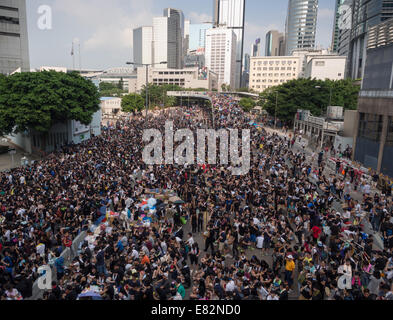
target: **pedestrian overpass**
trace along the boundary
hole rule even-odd
[[[210,94],[221,95],[226,95],[238,97],[247,97],[257,99],[259,98],[259,95],[257,94],[246,92],[222,92],[216,93],[218,92],[198,91],[168,91],[166,95],[171,96],[177,97],[181,99],[190,99],[188,98],[200,99],[209,100],[212,104],[212,99]]]
[[[180,98],[180,99],[186,101],[190,99],[191,98],[192,100],[196,99],[208,101],[212,104],[212,99],[210,95],[209,95],[207,91],[206,92],[194,91],[168,91],[166,96],[170,96]],[[181,104],[182,105],[183,105],[182,101]]]

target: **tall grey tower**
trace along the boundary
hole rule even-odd
[[[25,0],[1,0],[0,5],[0,73],[5,74],[9,74],[20,68],[22,72],[30,72],[28,40],[26,17],[26,4]]]
[[[286,55],[291,55],[294,49],[313,49],[315,46],[315,41],[317,17],[318,5],[318,0],[289,0],[288,7],[288,12],[286,22],[285,38],[286,40]]]
[[[184,64],[184,50],[183,46],[184,36],[184,31],[185,21],[183,12],[180,10],[170,8],[166,8],[164,11],[164,17],[168,18],[168,54],[167,58],[169,68],[183,69]]]
[[[214,16],[214,27],[225,27],[232,30],[235,33],[237,41],[236,50],[236,60],[235,83],[235,87],[238,88],[241,86],[241,82],[243,67],[244,38],[245,10],[245,0],[213,0]]]

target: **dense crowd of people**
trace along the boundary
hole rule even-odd
[[[0,299],[13,300],[27,299],[33,296],[33,283],[39,276],[38,267],[47,264],[53,266],[52,290],[46,290],[40,300],[73,300],[93,297],[108,300],[286,300],[290,299],[313,300],[392,300],[393,258],[392,196],[378,193],[373,194],[365,179],[328,171],[323,151],[310,157],[303,148],[296,148],[295,137],[286,137],[254,125],[252,115],[243,112],[234,99],[224,95],[212,95],[214,111],[195,106],[163,111],[147,120],[135,117],[104,128],[102,135],[78,145],[68,145],[31,166],[0,173],[1,188],[0,193]],[[233,176],[229,167],[217,165],[146,165],[142,160],[142,134],[145,127],[163,130],[166,120],[172,120],[175,128],[188,128],[194,132],[202,128],[234,128],[251,130],[251,169],[245,176]],[[181,204],[164,204],[157,208],[151,223],[142,224],[143,208],[139,204],[150,189],[174,190],[185,203]],[[364,232],[363,222],[368,219],[383,238],[384,248],[378,248],[374,234]],[[77,250],[72,245],[72,240],[83,232],[87,235]],[[351,197],[356,182],[363,197],[360,201]],[[67,248],[73,251],[71,261],[67,261],[61,254]],[[108,211],[119,213],[119,218],[110,219],[106,215]]]

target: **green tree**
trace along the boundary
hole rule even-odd
[[[143,110],[145,106],[145,101],[142,97],[141,95],[137,94],[133,93],[135,94],[129,94],[125,96],[122,97],[121,107],[123,112],[132,113],[134,113],[139,112]]]
[[[7,78],[4,74],[0,74],[0,136],[2,136],[8,134],[12,131],[15,124],[14,117],[14,112],[11,108],[7,107],[8,94],[7,93],[6,88],[8,87],[7,82]]]
[[[230,92],[231,90],[231,86],[224,83],[224,84],[221,85],[221,88],[223,92]]]
[[[99,90],[102,91],[106,91],[116,89],[118,88],[115,84],[107,82],[100,82],[99,85]]]
[[[176,97],[171,96],[167,96],[166,100],[165,101],[165,105],[163,106],[167,107],[171,107],[175,106],[176,102]]]
[[[54,124],[68,120],[75,120],[79,121],[83,124],[87,125],[92,121],[92,117],[95,112],[99,110],[100,106],[99,94],[95,85],[89,80],[84,79],[76,72],[70,73],[66,73],[51,71],[45,71],[41,72],[35,72],[19,73],[6,77],[0,77],[0,132],[2,135],[6,134],[23,132],[32,129],[45,135]]]
[[[104,82],[100,82],[99,87],[100,98],[101,97],[122,97],[124,93],[127,93],[127,91],[123,90],[123,86],[122,83],[120,88],[120,81],[117,85],[112,83]]]
[[[171,102],[174,106],[176,99],[175,100],[170,97],[167,96],[167,92],[170,91],[183,91],[183,88],[177,85],[166,84],[162,85],[149,84],[148,87],[148,94],[151,107],[159,106],[160,105],[170,106]],[[144,85],[141,91],[141,95],[145,100],[146,98],[146,89]]]
[[[283,121],[288,122],[292,122],[298,109],[303,109],[310,110],[311,114],[316,116],[320,116],[325,113],[329,103],[334,106],[342,106],[346,109],[351,109],[353,110],[357,108],[357,101],[360,88],[353,80],[340,80],[336,81],[328,80],[325,81],[313,79],[306,79],[302,78],[289,81],[281,85],[269,88],[260,94],[260,104],[269,114],[274,115],[277,111],[277,117]]]
[[[117,88],[121,90],[124,90],[124,82],[122,76],[118,83]]]
[[[255,101],[251,98],[242,98],[239,103],[239,104],[243,109],[246,112],[250,112],[256,105]]]

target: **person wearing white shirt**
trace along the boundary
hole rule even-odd
[[[89,242],[88,243],[89,248],[90,250],[94,250],[95,246],[95,239],[94,235],[89,233],[87,237],[86,235],[85,241]]]
[[[132,251],[131,257],[134,259],[139,259],[139,253],[135,248],[135,246]]]
[[[231,278],[230,280],[227,284],[225,290],[227,292],[233,292],[235,289],[235,283]]]
[[[263,247],[264,238],[262,234],[260,234],[256,239],[256,246],[258,249],[262,249]]]
[[[162,241],[160,245],[164,255],[166,254],[167,250],[167,245],[165,241]]]
[[[187,241],[185,242],[190,246],[188,247],[192,247],[192,246],[195,242],[193,238],[192,233],[189,233],[188,235],[189,237]]]
[[[371,191],[371,188],[368,182],[364,185],[363,192],[368,195],[369,195]]]
[[[273,293],[272,293],[268,295],[267,300],[279,300],[279,298],[277,294]]]

